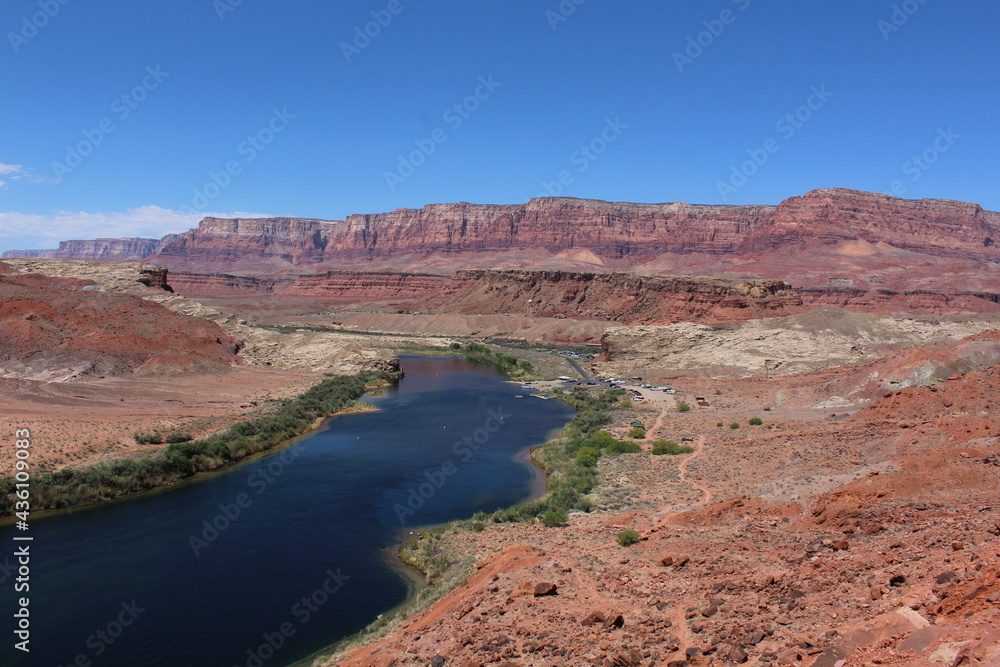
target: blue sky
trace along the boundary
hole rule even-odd
[[[0,248],[54,247],[59,239],[163,234],[186,230],[206,213],[290,215],[331,219],[441,202],[518,203],[543,194],[642,202],[773,203],[818,187],[843,187],[977,202],[1000,210],[997,116],[1000,6],[993,2],[931,0],[807,2],[748,0],[677,2],[586,0],[367,0],[360,1],[177,0],[167,1],[6,0],[0,7],[0,128]]]

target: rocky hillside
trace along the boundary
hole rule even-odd
[[[175,294],[167,283],[167,269],[143,263],[68,260],[12,259],[2,264],[9,273],[46,280],[53,280],[47,276],[56,276],[70,284],[79,284],[90,294],[106,292],[121,295],[137,296],[185,318],[174,325],[183,333],[186,319],[192,318],[209,326],[218,327],[240,344],[238,360],[252,365],[273,367],[288,370],[348,374],[365,370],[398,371],[398,358],[382,342],[369,337],[317,332],[302,332],[283,334],[252,326],[234,315],[227,315],[196,300]],[[113,314],[107,316],[106,327],[111,329],[120,326],[127,330],[129,311],[125,309],[120,323]]]
[[[107,292],[94,282],[40,275],[18,275],[7,265],[1,265],[5,271],[0,274],[0,376],[44,380],[70,380],[84,377],[173,372],[180,370],[220,370],[238,362],[239,342],[214,323],[173,312],[156,303],[134,296]]]
[[[715,325],[691,322],[682,322],[666,326],[619,327],[608,329],[602,337],[602,356],[594,368],[607,376],[668,376],[691,372],[719,375],[755,375],[796,373],[839,365],[869,361],[908,348],[956,341],[976,333],[1000,327],[1000,318],[994,315],[975,318],[898,318],[854,313],[835,307],[823,307],[790,316],[752,320],[741,324]]]

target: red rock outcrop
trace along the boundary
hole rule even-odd
[[[158,304],[135,296],[98,291],[95,282],[38,275],[13,275],[7,272],[0,275],[0,376],[50,380],[67,380],[89,375],[120,375],[134,372],[157,373],[198,368],[202,370],[220,369],[237,363],[238,342],[214,323],[173,312]]]

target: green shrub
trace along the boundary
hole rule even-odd
[[[623,547],[627,547],[637,543],[641,540],[640,535],[635,531],[630,529],[618,533],[617,538],[618,543]]]
[[[680,412],[686,412],[691,410],[691,406],[686,403],[682,402],[677,404],[677,410]]]
[[[454,342],[449,345],[450,349],[456,350],[460,350],[462,346],[461,345],[460,343]]]
[[[715,395],[722,395],[723,392],[719,389],[715,389],[714,394]]]
[[[574,505],[574,509],[589,513],[592,509],[593,504],[592,504],[591,500],[585,497],[580,497]]]
[[[616,441],[612,444],[605,447],[605,451],[612,454],[639,453],[643,450],[640,444],[631,440],[626,440],[624,441]]]
[[[717,428],[721,428],[724,426],[723,422],[717,422]]]
[[[739,428],[739,424],[736,422],[732,422],[734,423],[730,423],[729,428],[734,430]]]
[[[677,442],[661,439],[653,442],[652,454],[657,455],[676,455],[689,453],[693,452],[693,448],[686,445],[680,446]]]
[[[627,437],[637,439],[641,439],[646,437],[646,433],[645,429],[638,427],[632,427],[627,433]]]
[[[172,432],[166,437],[166,442],[170,444],[174,444],[192,441],[194,437],[187,433],[179,432]]]
[[[474,532],[481,532],[485,529],[485,525],[482,521],[477,521],[472,523],[471,528]]]
[[[553,527],[565,524],[568,520],[568,516],[565,511],[558,509],[550,509],[543,515],[542,522],[547,527]]]
[[[138,444],[160,444],[164,442],[163,435],[157,432],[150,434],[135,433],[134,438]]]
[[[618,406],[619,409],[630,409],[632,408],[632,404],[630,401],[626,400],[621,402]]]
[[[762,425],[763,423],[761,419],[757,417],[753,417],[748,420],[748,424],[751,425]]]
[[[581,466],[589,468],[594,467],[600,454],[599,451],[591,447],[583,447],[578,452],[576,458],[576,463]]]

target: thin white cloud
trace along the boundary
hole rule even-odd
[[[36,249],[57,248],[59,241],[84,239],[138,237],[149,238],[159,238],[167,234],[183,232],[197,226],[201,219],[208,216],[225,218],[246,217],[268,217],[264,214],[243,212],[220,213],[210,212],[193,214],[154,206],[146,206],[122,212],[94,213],[66,211],[57,211],[51,214],[28,214],[16,212],[0,212],[0,249]],[[30,240],[31,247],[23,245]]]
[[[46,182],[46,179],[35,174],[33,170],[22,165],[13,165],[0,163],[0,175],[6,175],[10,180],[25,179],[32,183],[41,183]],[[6,181],[0,181],[0,190],[6,187]]]

